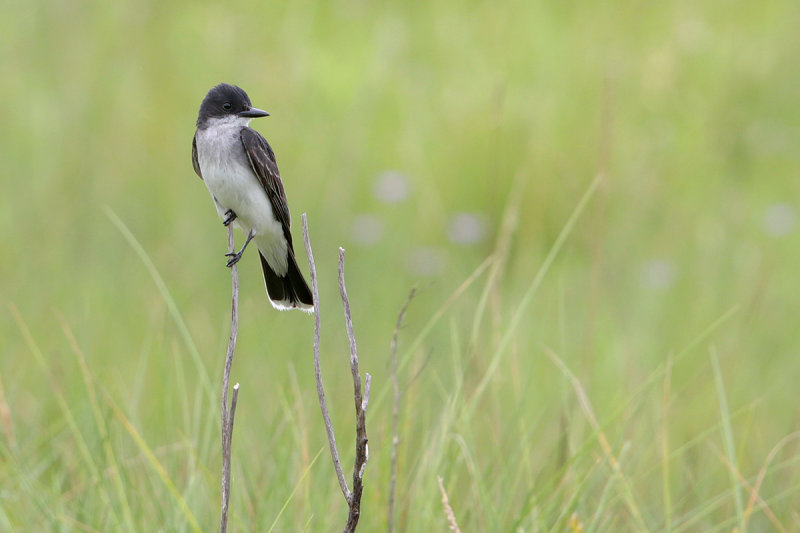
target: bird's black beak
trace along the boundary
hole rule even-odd
[[[254,118],[265,117],[270,115],[269,113],[263,110],[254,107],[250,107],[250,108],[239,113],[238,114],[239,117]]]

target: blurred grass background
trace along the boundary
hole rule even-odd
[[[321,284],[324,376],[345,465],[352,465],[352,394],[335,268],[338,245],[348,249],[347,278],[363,371],[373,374],[373,398],[368,415],[370,446],[361,531],[380,531],[386,526],[391,440],[389,346],[396,316],[413,284],[421,286],[400,336],[402,402],[396,528],[401,531],[446,530],[436,477],[441,475],[463,531],[755,531],[800,529],[797,381],[800,374],[797,303],[800,293],[797,207],[800,196],[799,5],[795,2],[451,2],[120,2],[8,0],[0,24],[0,232],[3,236],[0,337],[0,529],[7,531],[186,531],[217,528],[219,489],[218,386],[229,329],[230,278],[224,265],[225,233],[189,158],[198,104],[211,85],[224,81],[240,85],[272,116],[252,123],[275,148],[294,218],[295,243],[301,243],[299,215],[307,211]],[[313,384],[311,318],[300,313],[275,313],[267,303],[257,261],[247,256],[241,264],[241,328],[232,378],[242,384],[233,442],[232,531],[334,531],[347,515],[330,463]],[[162,291],[114,217],[139,241],[169,293]],[[490,256],[490,264],[455,300],[449,297]],[[597,175],[600,182],[581,214],[575,208]],[[560,248],[553,247],[571,215],[580,215]],[[388,182],[404,190],[389,203],[381,194]],[[476,225],[465,240],[456,237],[465,220]],[[84,373],[70,335],[86,360]]]

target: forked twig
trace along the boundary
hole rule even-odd
[[[302,217],[303,234],[310,270],[315,319],[314,340],[314,363],[318,396],[329,443],[329,447],[339,483],[349,509],[347,520],[343,532],[350,533],[355,532],[360,516],[360,506],[363,489],[363,478],[368,457],[368,452],[365,416],[369,401],[371,382],[371,376],[367,373],[365,377],[364,390],[362,394],[357,352],[349,303],[344,278],[344,249],[339,248],[339,287],[344,309],[345,323],[350,345],[350,364],[354,387],[354,402],[356,413],[356,452],[353,473],[353,492],[348,489],[340,462],[332,424],[329,415],[322,382],[320,359],[320,308],[317,275],[310,242],[306,213]]]
[[[365,391],[362,399],[361,383],[356,343],[354,334],[349,301],[345,285],[344,266],[345,250],[340,247],[338,273],[340,294],[343,304],[346,328],[350,346],[350,362],[354,391],[354,400],[356,415],[356,449],[353,473],[353,491],[348,501],[349,509],[348,518],[344,530],[347,533],[355,531],[360,515],[360,506],[363,489],[363,477],[368,459],[368,441],[365,418],[369,397],[371,378],[370,374],[365,374]]]
[[[230,407],[228,403],[228,395],[230,375],[238,331],[238,299],[239,287],[237,267],[235,263],[231,268],[232,282],[232,296],[231,329],[222,382],[221,419],[222,459],[222,480],[221,503],[220,533],[225,533],[227,529],[228,511],[230,495],[231,455],[231,446],[235,412],[238,399],[239,383],[234,384]],[[235,245],[232,226],[228,226],[228,249],[231,254],[235,251]]]

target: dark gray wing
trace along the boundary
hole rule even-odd
[[[273,209],[274,216],[281,222],[284,235],[290,247],[292,247],[292,240],[290,230],[290,215],[284,188],[280,176],[274,153],[267,141],[256,130],[246,127],[241,130],[240,138],[252,168],[265,191]]]
[[[193,138],[192,145],[192,161],[194,170],[202,181],[203,178],[199,164],[197,151],[196,138],[196,133]]]

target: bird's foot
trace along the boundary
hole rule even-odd
[[[229,268],[233,267],[234,265],[238,263],[241,258],[243,254],[243,250],[238,252],[230,253],[225,254],[225,256],[230,258],[227,262],[226,266]]]
[[[246,240],[240,251],[236,252],[230,252],[225,254],[225,256],[230,258],[227,263],[227,267],[231,268],[240,260],[244,252],[248,245],[255,235],[255,231],[251,229]]]
[[[237,214],[232,210],[230,209],[225,212],[225,217],[223,221],[223,226],[227,227],[237,218]]]

